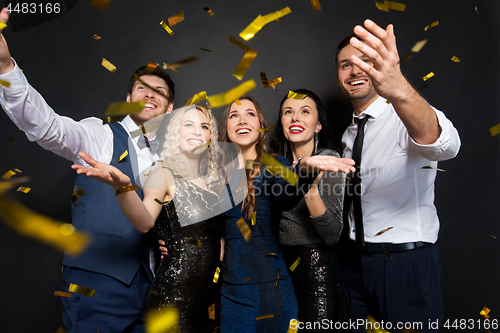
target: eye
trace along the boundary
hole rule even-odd
[[[348,67],[351,65],[346,63],[342,65],[341,68],[344,69],[348,68]]]
[[[308,114],[311,112],[309,110],[305,109],[304,109],[300,112],[303,113]]]
[[[205,125],[204,126],[203,124],[202,129],[206,130],[210,130],[209,126]]]
[[[248,112],[248,114],[246,115],[250,116],[255,117],[255,113],[253,112]]]
[[[188,127],[192,127],[192,124],[190,123],[185,123],[185,125],[183,126]]]
[[[289,110],[285,110],[284,112],[283,110],[283,115],[287,115],[291,114],[291,111]]]
[[[230,115],[229,118],[229,119],[233,118],[237,116],[238,115],[234,113]]]

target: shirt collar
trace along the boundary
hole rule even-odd
[[[131,135],[131,133],[138,130],[141,130],[141,128],[136,125],[129,115],[127,115],[121,122],[121,123],[127,131],[129,134],[130,137]],[[132,138],[132,137],[130,138],[136,143],[140,136],[138,135]],[[156,136],[152,138],[147,138],[151,140],[155,138]]]
[[[371,104],[362,112],[361,112],[359,116],[356,116],[355,112],[353,112],[352,120],[352,124],[354,124],[354,118],[363,118],[367,115],[371,116],[372,118],[376,118],[382,114],[388,107],[391,104],[388,104],[386,99],[380,96]]]

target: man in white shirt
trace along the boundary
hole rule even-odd
[[[437,162],[455,157],[460,147],[458,132],[444,114],[431,106],[414,90],[401,73],[393,26],[389,25],[385,30],[367,19],[363,26],[355,26],[353,34],[338,45],[336,58],[337,70],[337,83],[346,97],[352,101],[354,108],[353,121],[344,133],[343,138],[344,157],[354,157],[359,173],[353,175],[351,181],[356,186],[348,188],[345,209],[349,217],[348,232],[352,241],[343,268],[348,294],[350,317],[353,321],[365,319],[370,314],[383,324],[385,329],[401,333],[405,323],[422,332],[438,331],[443,315],[440,285],[440,264],[435,244],[439,229],[439,222],[434,202],[434,184],[436,170],[422,167],[437,167]],[[364,327],[358,326],[355,332],[364,332]],[[362,130],[358,129],[358,123],[364,127],[364,141]],[[360,203],[356,209],[356,197]],[[361,137],[356,140],[359,131]]]
[[[144,319],[146,300],[152,277],[148,256],[148,248],[144,235],[133,227],[123,214],[111,187],[84,175],[75,175],[75,185],[85,190],[85,195],[79,198],[76,207],[72,207],[72,222],[76,228],[92,234],[92,241],[88,249],[78,257],[64,256],[63,263],[64,267],[61,291],[68,292],[71,284],[95,290],[95,295],[91,298],[74,292],[70,298],[63,297],[63,321],[67,332],[144,332]],[[137,131],[147,120],[172,111],[175,87],[168,74],[159,68],[149,72],[144,65],[136,71],[130,81],[126,102],[145,101],[145,106],[140,112],[126,116],[121,122],[103,125],[102,119],[87,118],[77,122],[72,119],[56,114],[33,87],[28,84],[26,78],[11,57],[3,35],[0,44],[0,79],[10,83],[9,87],[2,86],[0,92],[0,103],[5,112],[20,129],[25,132],[30,141],[35,141],[41,146],[77,164],[84,165],[84,161],[77,154],[82,150],[101,162],[114,165],[134,180],[134,170],[144,170],[159,158],[158,153],[138,145],[139,137],[150,146],[142,136],[132,138],[130,132]],[[5,8],[0,12],[0,21],[7,22],[8,14]],[[124,158],[119,158],[127,150],[130,154]],[[139,188],[138,194],[143,195]]]

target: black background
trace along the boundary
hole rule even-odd
[[[460,132],[463,147],[456,159],[438,164],[447,172],[439,173],[436,183],[436,201],[441,223],[438,246],[442,263],[442,286],[446,319],[483,319],[479,314],[484,305],[490,308],[492,319],[500,316],[500,296],[498,282],[499,240],[488,235],[500,237],[498,188],[500,184],[498,175],[500,135],[492,138],[488,129],[500,122],[499,103],[498,21],[500,2],[496,0],[406,0],[406,11],[379,11],[372,0],[320,0],[322,11],[313,11],[309,0],[263,0],[241,1],[230,0],[154,1],[112,1],[105,12],[90,6],[89,1],[68,1],[63,14],[45,23],[23,29],[7,27],[4,31],[11,53],[31,83],[58,113],[78,120],[90,116],[102,117],[109,103],[125,99],[129,77],[136,68],[149,62],[172,63],[192,55],[198,56],[201,60],[179,68],[179,73],[171,73],[177,89],[176,106],[180,106],[194,94],[204,90],[210,95],[226,91],[241,83],[231,75],[244,54],[243,50],[230,43],[228,35],[236,36],[259,14],[264,15],[289,6],[293,13],[267,25],[246,44],[259,53],[242,80],[254,79],[258,87],[250,93],[263,107],[271,124],[276,122],[279,102],[290,89],[307,88],[317,92],[328,109],[330,124],[326,127],[339,139],[349,120],[352,107],[337,88],[334,55],[337,44],[367,17],[381,25],[394,24],[400,56],[406,55],[417,41],[428,38],[428,44],[408,62],[402,65],[402,71],[427,101],[445,113]],[[59,298],[52,295],[59,288],[62,254],[49,246],[19,235],[0,222],[0,331],[5,332],[54,332],[61,326]],[[0,174],[17,167],[31,177],[29,194],[11,191],[7,193],[32,209],[61,221],[70,222],[70,203],[73,175],[69,162],[29,142],[4,113],[0,113]],[[186,20],[172,27],[174,35],[170,36],[158,23],[183,10]],[[269,80],[282,76],[283,82],[277,85],[277,92],[260,84],[259,72],[265,72]],[[118,68],[115,74],[101,66],[103,56]],[[424,27],[438,19],[440,24],[425,32]],[[436,75],[424,83],[422,77],[432,71]],[[472,332],[488,332],[476,323]],[[453,55],[462,59],[458,64],[449,60]],[[209,7],[216,15],[210,16],[202,7]],[[93,40],[93,34],[98,34],[103,39]],[[215,109],[217,118],[222,109]],[[199,49],[211,49],[211,53]]]

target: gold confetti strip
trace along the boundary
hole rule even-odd
[[[240,100],[238,99],[236,99],[235,102],[238,106],[241,106],[242,104]]]
[[[277,291],[279,286],[280,272],[280,268],[278,268],[277,278],[276,283],[276,289]]]
[[[7,27],[7,24],[3,23],[5,22],[0,22],[0,30],[2,30]]]
[[[382,252],[390,258],[392,262],[393,259],[389,252],[388,252],[384,249],[382,249]]]
[[[402,64],[408,61],[417,53],[423,48],[426,43],[427,43],[428,39],[424,39],[426,40],[422,40],[416,43],[408,54],[407,54],[400,60],[400,64]]]
[[[364,330],[365,329],[367,333],[391,333],[381,328],[379,327],[383,327],[383,325],[382,325],[375,320],[373,316],[369,315],[366,318],[364,326]],[[374,328],[377,327],[377,329]]]
[[[431,166],[425,166],[421,168],[424,169],[432,169],[443,172],[446,172],[446,170],[441,169]]]
[[[148,333],[156,333],[177,332],[176,326],[178,322],[179,318],[179,314],[177,309],[173,305],[169,305],[162,308],[162,311],[151,311],[147,313],[146,319],[145,332]]]
[[[304,94],[299,94],[290,90],[287,96],[289,98],[295,99],[298,100],[302,100],[306,98],[307,96]]]
[[[193,153],[200,148],[204,147],[205,146],[209,146],[211,143],[211,141],[204,143],[200,145],[199,145],[193,149],[192,148],[191,154],[195,154]]]
[[[252,236],[252,232],[250,228],[243,217],[236,222],[236,224],[244,238],[247,243],[251,238]]]
[[[210,49],[200,48],[202,51],[211,52],[212,52]]]
[[[112,0],[91,0],[91,5],[99,9],[104,10],[106,9],[111,1]]]
[[[206,11],[212,16],[214,15],[214,13],[210,8],[206,7],[202,8]]]
[[[68,292],[56,291],[54,291],[54,296],[68,297],[70,298],[72,294]]]
[[[376,234],[375,235],[375,236],[379,236],[392,229],[393,229],[393,227],[389,227],[380,231]]]
[[[386,100],[387,105],[388,104],[390,104],[392,103],[388,100]]]
[[[156,63],[151,62],[149,63],[148,64],[145,69],[148,73],[153,73],[154,71],[158,66],[158,64]]]
[[[266,256],[269,256],[278,257],[278,254],[274,253],[266,253]]]
[[[490,311],[490,309],[488,307],[484,306],[482,310],[481,309],[480,314],[486,319],[487,319],[491,316],[488,315]]]
[[[201,250],[202,248],[202,242],[191,237],[190,236],[190,240],[189,238],[190,243],[196,246],[198,246]]]
[[[275,128],[275,125],[272,126],[260,129],[257,129],[257,132],[266,131],[271,130]]]
[[[115,191],[115,195],[117,196],[118,195],[126,192],[133,191],[137,190],[139,187],[138,185],[130,185],[128,186],[124,186],[121,188]]]
[[[495,239],[497,239],[497,237],[488,233],[487,233],[484,231],[480,229],[477,229],[480,231],[491,237]]]
[[[291,319],[289,325],[287,332],[288,333],[297,333],[298,331],[299,323],[300,323],[299,321],[295,319]]]
[[[151,169],[147,174],[143,172],[142,173],[145,177],[149,176],[150,172],[151,174]]]
[[[174,15],[168,18],[168,23],[170,26],[170,27],[174,26],[174,25],[179,23],[184,20],[184,13],[182,10],[181,12]]]
[[[268,170],[271,169],[271,172],[282,178],[286,181],[294,186],[297,184],[299,177],[296,173],[285,166],[266,153],[262,153],[261,160],[262,163],[268,166]]]
[[[265,73],[261,72],[260,75],[263,86],[265,88],[273,87],[274,90],[276,90],[276,84],[280,83],[282,82],[282,78],[280,77],[277,78],[269,81],[268,79],[267,81],[267,77]]]
[[[168,25],[163,21],[162,22],[161,20],[160,25],[162,25],[165,30],[172,36],[174,33]]]
[[[26,194],[30,192],[31,190],[31,188],[29,187],[20,187],[16,190],[19,192],[22,192]]]
[[[252,212],[251,224],[254,225],[256,224],[256,216],[257,212],[255,211]]]
[[[154,201],[161,205],[163,205],[169,202],[168,200],[164,201],[159,200],[158,198],[155,198]]]
[[[428,25],[424,28],[424,31],[426,31],[431,28],[436,26],[439,25],[439,21],[436,21]]]
[[[251,22],[239,35],[243,39],[247,41],[254,37],[256,33],[262,29],[265,25],[286,15],[292,12],[288,6],[282,9],[264,16],[260,15]]]
[[[208,311],[209,319],[214,320],[215,320],[215,303],[213,304],[208,307]]]
[[[206,91],[201,91],[190,98],[184,105],[185,106],[196,104],[208,98],[207,97]]]
[[[435,75],[433,72],[431,72],[422,78],[424,82],[425,81],[429,79]]]
[[[249,159],[247,160],[246,160],[245,164],[245,168],[246,170],[250,170],[252,169],[254,160]]]
[[[274,173],[268,166],[267,170],[273,177],[274,175]]]
[[[128,151],[126,150],[118,159],[118,163],[119,163],[128,155]]]
[[[12,142],[15,142],[15,139],[13,137],[9,137],[8,140]]]
[[[497,135],[500,134],[500,124],[496,125],[490,128],[489,130],[492,137]]]
[[[70,284],[68,291],[90,297],[94,297],[95,293],[95,290],[81,286],[74,284]]]
[[[21,184],[30,180],[30,178],[28,177],[18,177],[18,178],[6,180],[0,180],[0,195],[3,194],[15,186],[19,184]]]
[[[95,34],[91,37],[95,40],[98,40],[102,38],[96,34]]]
[[[237,40],[231,36],[229,36],[230,42],[237,46],[241,48],[246,52],[237,67],[233,73],[233,77],[234,75],[238,80],[242,79],[245,73],[255,58],[257,54],[257,52],[253,50],[238,40]]]
[[[450,59],[453,61],[457,63],[461,61],[461,59],[455,56],[454,56]]]
[[[4,179],[9,179],[14,175],[20,173],[22,173],[22,171],[18,169],[12,169],[8,171],[1,177]]]
[[[293,272],[298,265],[300,263],[301,259],[302,258],[298,257],[295,262],[294,262],[290,268],[290,272],[291,271]]]
[[[165,98],[170,102],[168,103],[172,103],[173,101],[170,97],[165,95],[163,92],[156,89],[152,87],[146,83],[141,79],[141,77],[136,74],[133,75],[133,76],[135,80],[139,81],[140,83],[149,89],[159,94]]]
[[[382,3],[375,1],[376,7],[380,10],[382,10],[387,12],[390,10],[389,9],[401,11],[405,11],[406,5],[407,4],[403,4],[396,2],[390,1],[386,1],[386,0]]]
[[[310,0],[312,6],[314,11],[320,10],[322,9],[320,4],[319,1],[320,0]]]
[[[76,207],[77,207],[76,201],[82,196],[86,194],[85,193],[84,189],[77,190],[77,186],[74,187],[73,193],[70,199],[75,208]]]
[[[248,277],[247,277],[242,280],[246,281],[250,281],[252,279]]]
[[[196,61],[200,59],[199,58],[195,56],[190,56],[186,58],[171,64],[164,63],[163,68],[164,69],[171,69],[175,72],[179,72],[177,70],[177,68]]]
[[[151,132],[155,131],[159,126],[159,123],[155,122],[153,123],[149,123],[145,126],[141,126],[141,128],[130,132],[131,137],[134,138],[141,135]]]
[[[5,80],[0,80],[0,85],[4,86],[8,88],[10,87],[10,82],[4,81]]]
[[[220,272],[220,267],[217,267],[215,272],[214,274],[213,283],[217,283],[219,278]]]
[[[114,102],[109,104],[107,109],[105,113],[105,115],[109,116],[110,115],[127,115],[131,113],[138,113],[143,109],[147,102],[143,101],[138,101],[140,102]]]
[[[118,115],[120,116],[110,116],[102,118],[103,124],[103,125],[108,124],[114,122],[120,121],[122,118],[122,116]]]
[[[252,79],[247,81],[232,89],[224,93],[219,94],[211,96],[208,96],[208,101],[212,107],[219,107],[224,106],[231,103],[248,92],[256,87],[256,82]]]
[[[274,314],[267,314],[269,315],[265,315],[257,317],[256,320],[260,320],[265,319],[274,318]]]
[[[102,62],[102,66],[109,70],[110,72],[114,73],[116,72],[116,68],[112,63],[107,60],[108,59],[103,58]]]

